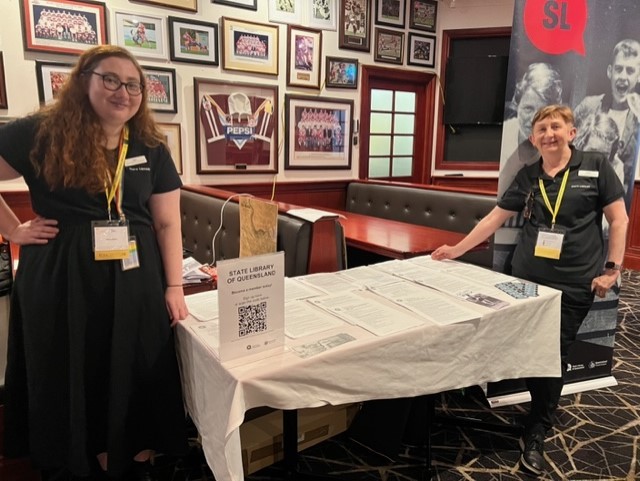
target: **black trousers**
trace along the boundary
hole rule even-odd
[[[568,285],[546,282],[530,279],[534,281],[562,291],[561,304],[561,336],[560,340],[561,356],[561,370],[563,377],[566,372],[566,361],[570,348],[575,341],[579,329],[593,303],[594,297],[590,284]],[[554,417],[564,383],[564,377],[555,378],[526,378],[526,384],[531,396],[531,406],[525,429],[545,434],[553,425]]]

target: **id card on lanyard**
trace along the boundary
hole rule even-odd
[[[109,260],[123,260],[130,257],[130,239],[128,222],[122,209],[123,176],[125,160],[127,154],[129,137],[129,129],[125,124],[120,140],[117,168],[112,179],[109,174],[110,187],[105,180],[105,192],[107,203],[108,220],[100,220],[92,221],[92,232],[94,256],[96,261]],[[111,204],[114,199],[118,213],[118,219],[112,219],[111,212]]]
[[[551,228],[540,228],[538,232],[535,248],[534,255],[538,257],[548,258],[558,260],[560,256],[564,239],[565,229],[555,225],[557,216],[564,194],[570,170],[566,169],[554,207],[552,208],[543,183],[541,178],[538,179],[541,193],[546,207],[552,215]]]

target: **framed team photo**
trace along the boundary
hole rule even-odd
[[[153,111],[158,112],[176,113],[177,109],[176,94],[177,90],[176,85],[176,69],[142,66],[145,85],[143,94],[147,95],[147,101],[149,106]]]
[[[288,26],[288,42],[287,85],[319,89],[321,76],[322,40],[322,30],[309,29],[297,26]]]
[[[35,64],[39,98],[41,104],[47,104],[55,100],[58,92],[70,75],[73,65],[64,63],[46,62],[36,60]]]
[[[21,14],[24,45],[24,50],[33,51],[77,55],[89,48],[94,46],[108,43],[106,20],[106,10],[105,3],[89,0],[19,0],[21,5]]]
[[[336,31],[338,23],[338,6],[339,0],[310,0],[310,11],[308,17],[308,23],[309,27],[319,29]]]
[[[197,0],[133,0],[138,3],[154,5],[168,7],[176,9],[194,12],[197,12]]]
[[[4,68],[3,54],[4,53],[0,52],[0,109],[8,109],[8,103],[6,86],[6,82]]]
[[[326,56],[325,75],[325,86],[328,88],[340,88],[357,89],[358,85],[358,73],[359,69],[358,60],[353,58],[347,58]]]
[[[116,40],[117,44],[128,49],[135,55],[139,57],[158,59],[167,59],[167,52],[165,36],[165,22],[164,17],[160,17],[123,12],[115,12]]]
[[[222,65],[224,69],[241,71],[278,76],[278,40],[279,26],[257,23],[224,17],[220,21],[222,41]]]
[[[214,23],[203,22],[194,20],[169,16],[168,21],[170,56],[170,60],[191,63],[211,65],[215,66],[219,65],[218,44],[218,25]]]
[[[292,24],[303,24],[303,15],[304,3],[310,0],[268,0],[269,22]]]
[[[409,23],[409,27],[412,29],[422,30],[432,32],[436,31],[437,10],[438,6],[436,0],[410,0]]]
[[[256,11],[257,9],[257,0],[212,0],[212,3],[246,9]]]
[[[197,174],[231,174],[276,173],[278,169],[278,86],[272,85],[228,82],[194,77]]]
[[[378,62],[392,63],[403,65],[404,49],[404,32],[379,28],[375,28],[375,37],[374,60]]]
[[[423,35],[410,32],[409,31],[407,64],[432,68],[435,66],[435,59],[436,37],[431,35]]]
[[[157,123],[158,127],[165,137],[165,141],[169,150],[177,170],[178,174],[182,175],[183,173],[182,153],[181,130],[181,125],[178,123]]]
[[[376,9],[375,18],[375,23],[378,25],[382,25],[399,28],[404,28],[405,24],[406,0],[375,0]]]
[[[285,169],[314,169],[318,170],[327,169],[351,169],[351,143],[353,110],[354,104],[353,100],[321,98],[317,97],[285,94],[285,149]]]
[[[340,9],[339,34],[339,48],[364,51],[370,52],[371,11],[371,2],[368,0],[341,0]]]

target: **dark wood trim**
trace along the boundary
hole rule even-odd
[[[452,40],[463,38],[509,37],[511,36],[512,27],[494,27],[490,28],[481,28],[446,30],[442,31],[441,47],[440,74],[440,83],[443,89],[446,84],[446,69],[447,61],[450,55],[451,45]],[[436,145],[435,168],[439,170],[446,170],[495,171],[499,170],[499,162],[463,162],[447,161],[444,157],[445,131],[446,126],[443,121],[444,117],[444,102],[440,102],[438,110],[438,119],[436,138]]]
[[[634,187],[633,199],[629,216],[629,223],[628,228],[626,250],[623,265],[626,268],[636,270],[640,270],[640,182],[635,182]]]
[[[441,176],[435,177],[432,178],[432,184],[436,186],[446,186],[466,190],[473,189],[489,193],[493,195],[497,195],[498,183],[498,178],[475,178],[459,176]]]

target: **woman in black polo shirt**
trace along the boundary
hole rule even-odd
[[[437,260],[457,258],[489,237],[510,218],[522,211],[525,221],[512,261],[512,274],[562,291],[561,312],[561,358],[564,362],[581,324],[591,307],[595,294],[602,298],[617,281],[624,253],[626,231],[628,222],[624,201],[624,189],[606,157],[599,153],[578,151],[571,144],[576,135],[573,114],[569,106],[551,105],[539,110],[533,118],[530,140],[540,153],[540,161],[521,169],[494,209],[456,246],[442,246],[432,253],[432,258]],[[543,471],[543,448],[545,433],[553,426],[553,417],[563,386],[563,378],[527,378],[527,384],[532,400],[525,431],[522,461],[525,468],[537,474]],[[602,232],[602,214],[610,224],[607,261],[603,267],[605,247]]]

